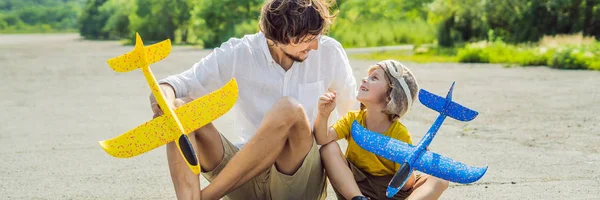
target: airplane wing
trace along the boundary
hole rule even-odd
[[[170,142],[176,139],[180,136],[179,130],[173,119],[163,115],[147,122],[123,134],[111,139],[99,142],[103,149],[109,154],[115,157],[126,158],[136,156],[154,149]],[[213,121],[224,114],[232,108],[238,96],[237,83],[234,78],[221,88],[211,93],[186,104],[176,109],[175,113],[180,121],[186,133],[189,133]]]
[[[147,46],[144,47],[146,59],[147,64],[149,65],[153,63],[157,62],[167,57],[170,53],[172,48],[171,43],[169,39],[167,39],[167,40]]]
[[[474,119],[478,114],[478,112],[465,107],[459,104],[454,102],[450,102],[446,109],[447,109],[449,114],[446,116],[450,116],[452,118],[462,121],[470,121]]]
[[[447,101],[446,99],[440,96],[434,94],[423,89],[420,89],[419,92],[419,97],[418,97],[420,102],[427,107],[438,112],[442,113]]]
[[[229,82],[219,89],[207,95],[203,96],[176,109],[175,112],[183,127],[186,133],[190,133],[215,120],[230,110],[234,105],[238,97],[238,86],[235,79],[231,79]]]
[[[133,51],[129,52],[126,53],[117,57],[112,58],[107,61],[109,65],[114,71],[121,72],[126,72],[134,70],[140,68],[145,65],[143,58],[143,55],[134,49]]]
[[[123,134],[111,139],[102,141],[99,142],[102,148],[110,155],[120,158],[129,158],[149,151],[177,139],[181,135],[176,125],[166,116],[164,115],[153,119]]]
[[[429,151],[425,151],[425,152],[414,164],[414,169],[418,170],[436,177],[450,181],[465,184],[474,182],[480,179],[486,172],[488,167],[472,167],[467,165],[460,162],[455,161],[447,157]]]
[[[480,168],[468,166],[464,164],[451,159],[429,151],[425,151],[421,157],[413,164],[415,169],[434,176],[440,178],[450,181],[460,183],[471,183],[477,181],[485,174],[487,167]],[[354,140],[360,147],[379,156],[383,157],[397,163],[402,163],[414,152],[416,147],[395,139],[370,131],[361,126],[358,122],[354,121],[351,129],[351,133]]]
[[[424,105],[429,108],[449,117],[462,121],[470,121],[474,119],[478,114],[478,112],[465,107],[455,102],[449,100],[440,96],[434,94],[423,89],[419,90],[419,101]]]
[[[375,132],[373,132],[363,127],[355,120],[352,125],[351,132],[353,140],[362,148],[377,155],[390,160],[397,163],[403,163],[405,158],[408,158],[410,154],[414,151],[415,147],[399,140],[394,139]]]
[[[170,40],[168,39],[158,43],[144,47],[141,39],[136,32],[136,42],[135,46],[133,50],[122,55],[108,60],[107,62],[112,69],[118,72],[126,72],[134,70],[151,64],[161,60],[167,57],[170,53],[172,48]]]

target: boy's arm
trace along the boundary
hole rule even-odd
[[[328,120],[331,113],[336,106],[336,92],[327,92],[320,97],[318,103],[318,113],[316,117],[313,129],[316,141],[318,145],[326,144],[337,139],[337,135],[333,128],[328,128]]]
[[[316,141],[318,145],[324,145],[336,140],[337,140],[337,134],[335,130],[331,127],[328,127],[328,122],[329,114],[325,115],[318,114],[316,118],[314,125],[314,132]]]

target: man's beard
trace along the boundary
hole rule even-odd
[[[285,55],[289,58],[296,62],[302,62],[307,58],[302,59],[296,56],[294,56],[286,52],[282,49],[281,49],[284,54]]]

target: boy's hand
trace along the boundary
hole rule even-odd
[[[318,111],[319,115],[326,116],[328,116],[334,109],[336,105],[335,100],[336,96],[336,92],[334,91],[332,92],[328,92],[324,94],[319,98],[318,107]]]

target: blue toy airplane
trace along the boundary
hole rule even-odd
[[[351,133],[354,140],[360,147],[377,155],[401,164],[399,169],[390,182],[387,189],[386,194],[388,198],[392,197],[401,189],[408,179],[413,169],[418,170],[442,179],[463,184],[475,182],[481,178],[487,170],[487,166],[482,168],[469,166],[432,152],[426,150],[440,127],[447,116],[462,121],[469,121],[475,118],[478,114],[478,112],[462,106],[452,101],[452,94],[454,85],[454,81],[446,97],[446,99],[422,89],[419,92],[419,100],[423,105],[440,113],[440,114],[432,125],[427,133],[416,147],[392,138],[368,130],[361,126],[358,122],[354,121],[352,127]]]

